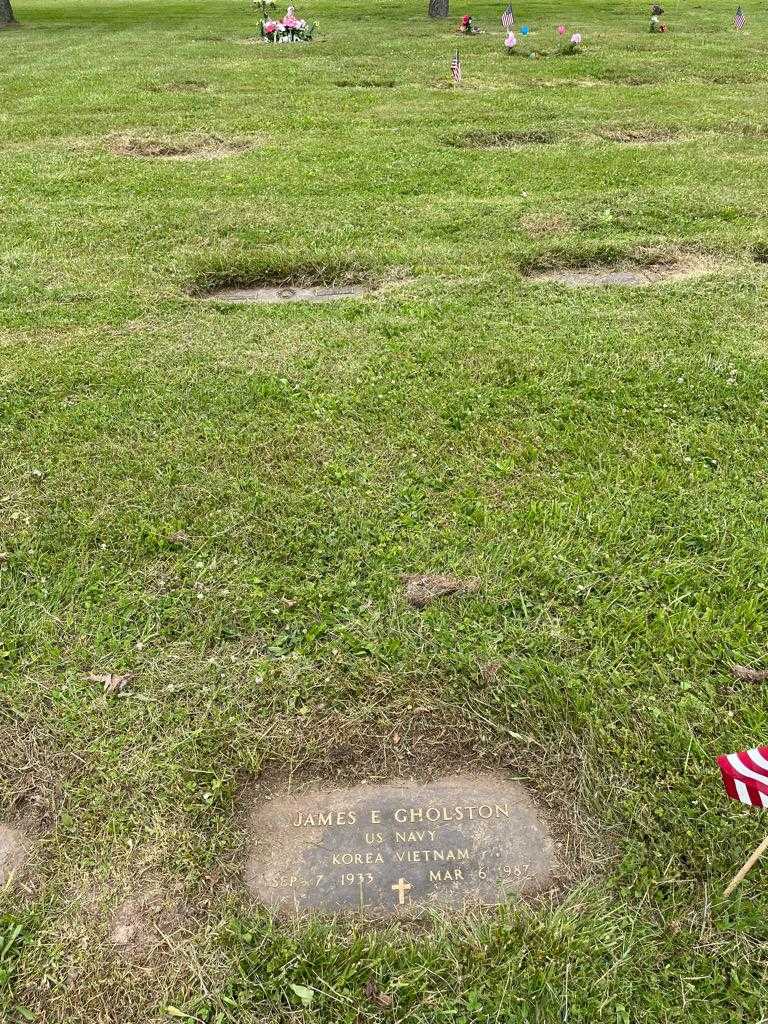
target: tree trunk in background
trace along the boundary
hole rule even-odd
[[[449,0],[429,0],[428,11],[428,15],[433,18],[444,17],[448,17],[449,11]],[[2,4],[3,0],[0,0],[0,5]]]
[[[0,26],[16,22],[11,4],[11,0],[0,0]]]

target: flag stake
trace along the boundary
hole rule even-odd
[[[742,867],[733,878],[724,891],[723,896],[725,897],[729,896],[744,878],[759,859],[768,849],[768,837],[767,835],[758,847],[757,847]]]

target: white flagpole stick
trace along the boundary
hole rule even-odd
[[[768,835],[758,846],[746,862],[733,878],[724,891],[723,896],[727,898],[733,891],[745,877],[754,865],[768,849]]]

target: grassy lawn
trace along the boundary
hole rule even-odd
[[[728,663],[761,664],[768,644],[766,225],[768,22],[748,10],[747,32],[732,31],[733,2],[667,5],[668,35],[649,35],[647,4],[545,3],[516,12],[537,31],[522,46],[554,51],[558,21],[584,34],[584,53],[531,60],[504,56],[498,3],[471,6],[484,35],[461,42],[464,85],[448,85],[459,7],[445,23],[425,18],[426,2],[319,0],[298,10],[321,24],[311,46],[250,45],[258,24],[245,0],[16,0],[21,27],[0,32],[0,795],[0,820],[25,830],[34,851],[25,885],[0,892],[0,1016],[11,1023],[275,1020],[613,1024],[759,1021],[768,1015],[768,868],[757,868],[728,901],[721,889],[765,832],[761,816],[725,799],[714,755],[768,741],[765,690],[730,676]],[[272,920],[242,890],[243,807],[264,771],[356,782],[408,772],[425,778],[456,764],[512,771],[554,810],[572,849],[573,877],[559,896],[421,926]],[[389,284],[373,296],[325,305],[221,306],[193,296],[205,283],[344,274]],[[654,257],[706,259],[710,273],[656,287],[567,289],[526,279],[528,266],[640,262]],[[245,149],[220,159],[171,161],[113,154],[124,140],[244,142]],[[416,611],[403,600],[404,573],[446,572],[482,580],[479,591]],[[138,905],[152,920],[153,943],[114,946],[115,917]],[[136,673],[122,697],[105,695],[88,673]],[[496,149],[461,144],[476,133],[515,133],[518,144]],[[305,1007],[292,985],[315,990]]]

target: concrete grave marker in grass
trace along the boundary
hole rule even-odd
[[[219,268],[203,274],[189,289],[191,295],[216,303],[233,304],[275,304],[305,302],[310,303],[323,303],[364,296],[380,290],[388,283],[401,283],[408,279],[397,273],[389,282],[381,281],[364,268],[297,264],[281,266],[260,265],[250,268],[246,265],[229,268]]]
[[[361,284],[337,285],[339,286],[313,285],[303,287],[281,286],[267,286],[227,287],[215,290],[205,297],[211,300],[224,303],[240,303],[273,304],[299,302],[324,303],[347,298],[352,298],[368,294],[372,289],[368,286]]]
[[[449,776],[424,785],[406,781],[332,789],[314,788],[299,796],[279,796],[256,801],[250,823],[251,840],[244,876],[251,893],[268,906],[290,910],[363,911],[379,916],[410,915],[427,908],[460,909],[500,903],[511,893],[536,893],[554,886],[559,865],[550,835],[527,791],[518,783],[494,774]]]
[[[676,282],[711,272],[716,268],[713,262],[702,257],[690,257],[634,264],[628,262],[617,265],[596,264],[583,266],[531,266],[522,272],[529,281],[541,284],[558,284],[573,288],[616,286],[642,287]]]
[[[22,832],[8,825],[0,824],[0,888],[13,880],[20,873],[29,854],[29,846]]]

